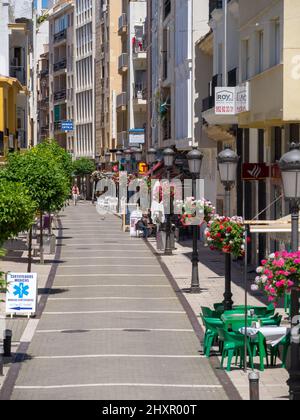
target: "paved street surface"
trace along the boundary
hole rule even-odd
[[[61,242],[61,254],[52,290],[43,313],[34,333],[25,361],[21,363],[21,368],[10,399],[161,399],[166,400],[175,399],[228,399],[227,395],[208,360],[201,356],[199,341],[185,311],[156,258],[142,239],[130,238],[128,233],[122,233],[119,219],[111,215],[102,221],[91,203],[81,203],[76,207],[70,207],[62,214],[63,236]]]

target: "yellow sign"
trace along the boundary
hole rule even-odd
[[[147,173],[149,169],[147,164],[142,162],[140,163],[139,164],[139,173],[142,175]]]

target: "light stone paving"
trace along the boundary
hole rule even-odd
[[[187,315],[157,260],[154,267],[149,267],[153,255],[146,244],[139,238],[130,239],[128,233],[122,232],[120,220],[110,215],[102,222],[94,207],[89,202],[67,208],[61,220],[64,227],[60,252],[57,274],[47,304],[22,364],[9,399],[64,399],[179,400],[183,399],[196,400],[228,399],[228,395],[208,360],[201,356],[201,346]],[[103,267],[82,258],[79,263],[73,262],[77,255],[90,257],[105,256],[111,257]],[[136,256],[147,259],[134,262],[117,257]],[[100,234],[105,231],[112,234],[111,238]],[[85,232],[87,226],[95,228]],[[83,268],[72,267],[80,264]]]
[[[220,255],[200,245],[199,252],[201,262],[199,265],[199,270],[200,286],[202,290],[201,294],[194,294],[184,293],[185,296],[196,315],[199,315],[201,306],[211,307],[213,310],[213,304],[217,302],[222,302],[224,298],[224,279],[223,275],[224,265],[224,261]],[[191,250],[189,243],[185,246],[177,243],[176,248],[172,256],[165,256],[161,253],[161,258],[168,268],[180,289],[189,289],[191,284]],[[288,373],[285,369],[281,369],[278,362],[278,367],[267,369],[263,372],[259,372],[260,378],[260,396],[262,400],[268,400],[273,399],[284,400],[288,399],[288,387],[286,383],[288,379]],[[232,271],[232,277],[236,282],[232,281],[232,286],[233,300],[235,304],[244,304],[243,272],[242,268],[236,264],[233,264]],[[231,372],[227,374],[239,392],[243,399],[249,399],[249,391],[248,372],[246,375],[243,370],[233,368]],[[248,296],[248,304],[259,305],[264,305],[257,297],[250,294]],[[249,275],[248,288],[251,284],[251,280],[256,276],[254,272]],[[156,244],[155,240],[151,238],[150,243],[155,251]],[[284,311],[281,309],[277,310],[285,317]],[[198,319],[201,325],[201,318]],[[284,323],[288,323],[285,319]]]

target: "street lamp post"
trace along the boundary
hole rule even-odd
[[[239,158],[235,152],[231,148],[227,147],[217,156],[218,166],[221,181],[225,189],[225,216],[229,217],[231,212],[230,207],[230,190],[234,187],[236,179],[236,175]],[[225,289],[223,305],[225,310],[232,310],[233,300],[232,302],[231,281],[231,254],[225,254]]]
[[[166,234],[166,240],[165,255],[172,255],[171,233],[172,226],[171,217],[171,208],[173,203],[172,202],[173,200],[171,196],[171,190],[170,193],[170,204],[169,202],[170,207],[169,211],[167,211]],[[174,159],[175,155],[175,151],[170,148],[168,148],[164,150],[163,154],[165,167],[167,168],[168,180],[170,185],[170,171],[173,166]]]
[[[200,293],[201,289],[199,283],[199,270],[198,266],[199,262],[198,245],[198,226],[194,224],[192,228],[193,230],[193,242],[192,265],[191,293]],[[201,170],[202,162],[203,158],[203,154],[195,147],[192,151],[188,153],[187,157],[189,165],[189,170],[192,176],[192,194],[195,199],[197,194],[196,187],[196,181],[200,174]]]
[[[291,143],[291,150],[282,157],[279,164],[282,174],[283,187],[286,200],[290,201],[292,217],[292,229],[291,238],[292,252],[298,252],[299,248],[299,214],[300,192],[300,144]],[[299,350],[300,338],[298,332],[294,335],[292,331],[291,337],[291,361],[289,373],[289,379],[287,383],[289,387],[290,400],[300,400],[300,355]],[[295,285],[291,291],[291,318],[292,330],[299,324],[298,318],[299,312],[299,288]]]
[[[107,170],[109,167],[111,157],[111,153],[110,152],[106,152],[105,155],[105,162],[107,166]]]
[[[131,168],[130,164],[131,162],[132,155],[132,151],[131,149],[127,149],[126,151],[125,149],[124,155],[125,153],[125,158],[127,165],[127,171],[130,172]]]
[[[150,169],[155,162],[156,160],[156,153],[157,153],[156,149],[152,148],[150,148],[147,152],[147,162],[150,167]]]
[[[142,154],[143,154],[141,149],[140,148],[136,148],[134,151],[134,153],[136,164],[136,170],[138,176],[139,173],[139,163],[142,162]]]

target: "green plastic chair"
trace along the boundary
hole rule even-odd
[[[285,293],[284,300],[284,307],[285,313],[289,316],[291,312],[291,294],[289,293]]]
[[[204,341],[203,351],[206,357],[208,358],[210,357],[211,349],[215,341],[218,340],[218,332],[217,328],[219,327],[223,327],[223,323],[221,320],[214,318],[210,318],[202,317],[206,330]]]
[[[223,343],[223,347],[221,363],[221,367],[223,368],[225,359],[227,356],[227,372],[231,371],[231,366],[233,357],[235,356],[240,358],[240,367],[242,368],[244,360],[244,348],[245,344],[244,335],[234,332],[230,332],[226,331],[222,328],[218,328],[218,332],[219,338]],[[249,356],[250,365],[253,370],[253,362],[252,352],[250,347],[249,340],[247,340],[247,353]]]
[[[282,360],[281,368],[285,368],[286,370],[286,363],[287,355],[290,344],[290,332],[287,336],[282,339],[280,343],[273,347],[272,346],[270,347],[271,363],[272,366],[275,366],[276,364],[277,357],[280,357],[280,348],[282,345],[283,349],[282,355],[281,362]]]
[[[218,319],[220,318],[219,314],[215,311],[214,311],[207,307],[201,307],[202,314],[204,317],[211,318],[218,318]]]
[[[280,326],[282,319],[282,315],[279,315],[279,313],[276,313],[273,317],[267,318],[262,318],[260,319],[262,326],[270,326],[274,325],[276,326]]]

